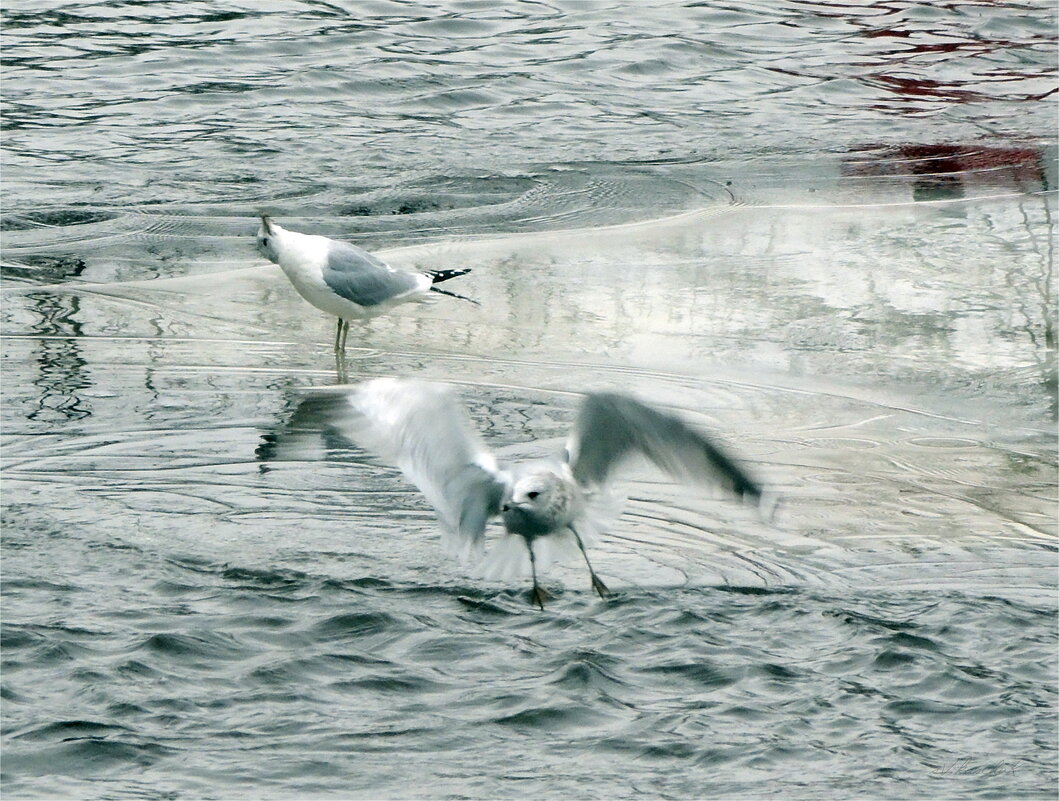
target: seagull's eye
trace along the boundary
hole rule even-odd
[[[266,237],[261,240],[262,245],[267,247],[269,244],[269,239]]]
[[[540,494],[538,491],[532,491],[527,493],[527,498],[532,500],[537,498]]]

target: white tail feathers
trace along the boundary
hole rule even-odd
[[[494,544],[475,571],[484,578],[491,580],[505,580],[529,574],[530,570],[530,564],[526,540],[518,535],[505,535]]]
[[[520,535],[507,534],[499,539],[490,549],[475,571],[482,577],[491,580],[505,580],[529,576],[531,572],[527,540]],[[555,562],[573,562],[583,558],[572,532],[568,529],[533,540],[533,546],[538,576]]]

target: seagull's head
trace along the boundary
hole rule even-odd
[[[274,263],[278,263],[279,258],[278,253],[278,245],[276,238],[281,230],[268,216],[261,215],[261,225],[258,230],[256,243],[258,251],[266,258]]]
[[[555,472],[547,470],[525,474],[514,481],[501,506],[501,516],[508,531],[529,536],[545,535],[568,524],[573,500],[573,492],[571,484]]]

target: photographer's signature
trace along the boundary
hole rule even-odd
[[[934,771],[935,775],[959,775],[964,776],[968,775],[991,776],[1010,775],[1025,767],[1024,760],[1018,759],[1004,760],[984,763],[973,759],[964,757],[942,766]]]

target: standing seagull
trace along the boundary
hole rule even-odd
[[[338,318],[335,346],[336,353],[344,353],[350,319],[370,319],[401,303],[421,300],[431,291],[459,298],[477,304],[475,300],[438,288],[436,284],[467,273],[469,269],[441,270],[416,273],[394,269],[377,257],[356,246],[317,235],[308,235],[286,230],[263,214],[257,237],[257,246],[260,253],[281,268],[300,295],[312,305]]]
[[[550,596],[537,582],[538,561],[545,561],[557,547],[576,545],[587,564],[593,589],[603,598],[610,593],[590,564],[584,542],[605,523],[603,501],[608,498],[607,483],[616,469],[629,457],[640,453],[675,478],[720,486],[736,496],[755,501],[763,517],[770,518],[777,501],[720,448],[680,419],[621,394],[595,393],[586,395],[563,454],[559,458],[501,467],[474,432],[464,409],[447,385],[381,377],[354,388],[331,388],[313,391],[299,405],[289,425],[290,432],[335,431],[397,465],[431,502],[442,525],[445,544],[461,558],[481,560],[483,575],[500,579],[519,571],[524,574],[527,554],[533,582],[531,600],[542,609]],[[484,532],[489,521],[499,515],[507,533],[484,558]],[[276,458],[278,437],[267,434],[258,458]]]

